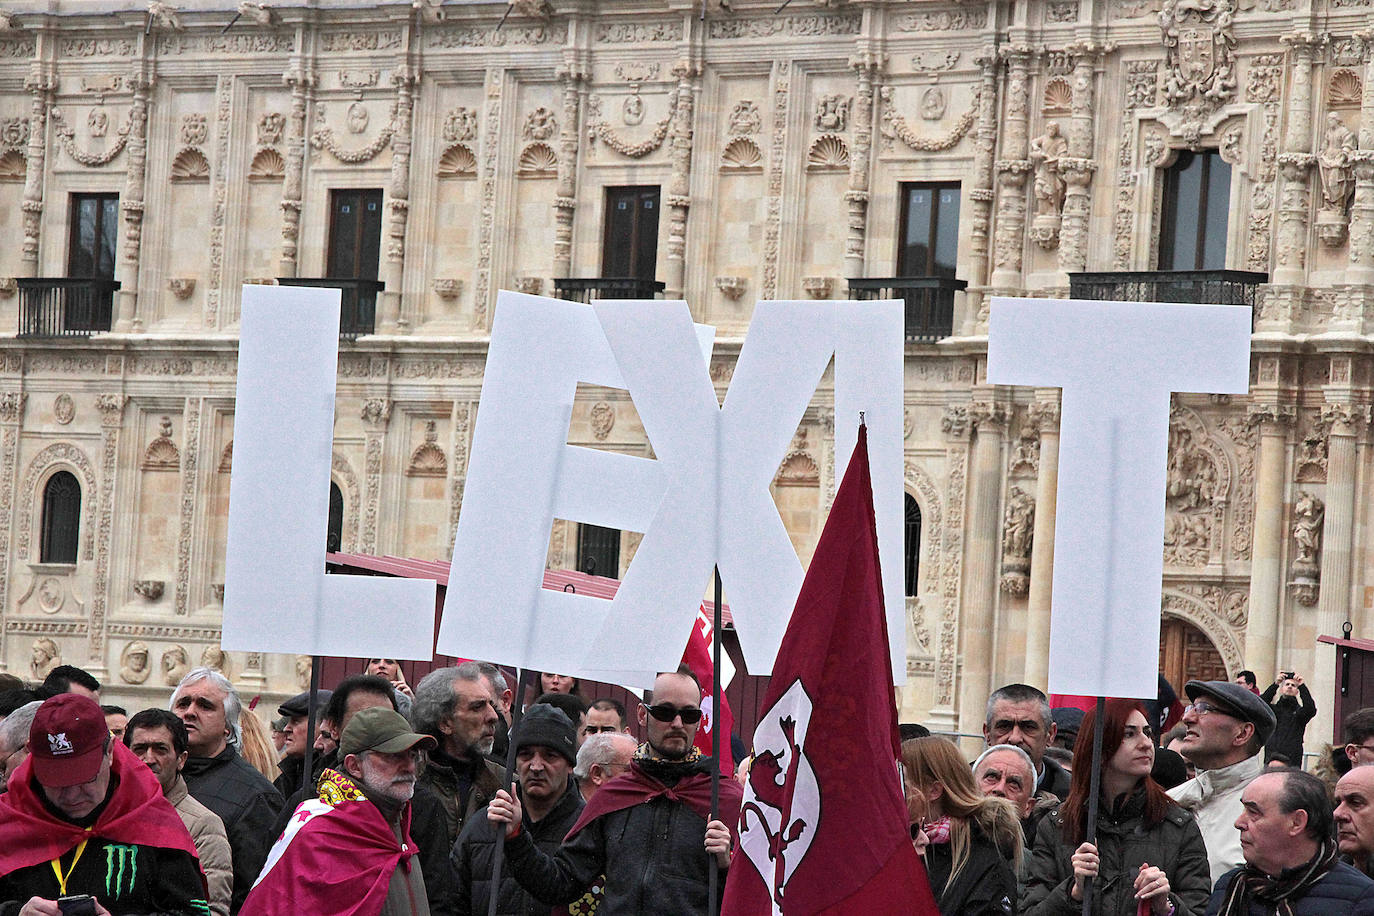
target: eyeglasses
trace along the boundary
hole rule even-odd
[[[685,725],[692,725],[698,723],[702,718],[702,709],[690,706],[678,708],[668,704],[657,704],[644,707],[652,717],[660,722],[671,723],[675,718],[680,717]]]
[[[1374,753],[1374,745],[1358,744],[1351,743],[1346,746],[1358,750],[1368,751]]]
[[[1190,712],[1199,717],[1205,716],[1211,713],[1217,713],[1234,718],[1243,718],[1236,713],[1226,708],[1203,701],[1197,701],[1183,708],[1185,714]]]

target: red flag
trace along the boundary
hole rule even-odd
[[[696,675],[702,690],[701,706],[703,717],[695,738],[695,746],[704,754],[714,754],[714,741],[717,731],[721,736],[719,759],[723,778],[731,778],[734,771],[734,762],[729,739],[734,726],[734,718],[723,689],[721,695],[721,708],[718,712],[712,709],[712,687],[714,676],[712,649],[713,622],[704,605],[700,609],[682,660]]]
[[[740,815],[740,838],[727,879],[722,916],[850,916],[939,915],[922,864],[912,845],[899,771],[899,740],[880,577],[866,432],[860,425],[857,445],[812,559],[774,666],[754,740],[755,756]]]

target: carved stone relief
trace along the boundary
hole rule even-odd
[[[599,442],[607,439],[614,427],[616,416],[615,408],[606,401],[599,401],[590,407],[589,416],[590,424],[594,436]]]
[[[1013,486],[1009,491],[1004,515],[1002,541],[1002,559],[1000,585],[1002,591],[1017,597],[1024,597],[1028,593],[1030,565],[1035,508],[1034,498],[1019,487]]]
[[[733,136],[747,136],[759,133],[762,128],[762,116],[757,104],[751,100],[745,99],[736,103],[729,117],[727,129],[728,133]]]
[[[161,659],[161,668],[163,675],[163,683],[174,688],[190,670],[190,660],[186,651],[181,645],[174,645],[163,652]]]
[[[282,141],[286,125],[286,119],[284,115],[275,111],[265,111],[259,118],[257,124],[257,141],[259,145],[275,145]]]
[[[134,641],[127,644],[121,653],[120,662],[120,677],[126,683],[135,685],[144,683],[148,678],[151,672],[149,660],[149,649],[146,643],[139,641]]]
[[[64,663],[59,647],[53,639],[46,637],[40,637],[33,642],[31,649],[30,671],[34,680],[43,681],[53,669]]]
[[[814,123],[817,130],[828,132],[842,132],[847,129],[851,99],[847,96],[836,94],[829,94],[817,99]]]
[[[1313,606],[1317,603],[1320,573],[1320,560],[1319,556],[1324,515],[1324,503],[1308,491],[1300,491],[1294,504],[1294,519],[1292,532],[1294,541],[1294,556],[1290,567],[1292,587],[1295,599],[1304,606]]]
[[[66,425],[72,422],[75,416],[75,403],[69,394],[63,393],[54,398],[53,411],[54,419],[61,425]]]
[[[1347,231],[1350,204],[1355,191],[1354,158],[1358,146],[1356,136],[1342,121],[1340,115],[1333,111],[1327,114],[1327,124],[1317,162],[1321,185],[1321,203],[1317,216],[1318,235],[1327,246],[1336,246],[1344,240]]]
[[[438,438],[436,421],[430,420],[425,422],[424,442],[413,452],[406,472],[408,476],[446,477],[447,473],[447,459],[437,443]]]

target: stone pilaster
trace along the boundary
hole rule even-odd
[[[969,263],[968,313],[973,317],[979,315],[989,276],[989,254],[992,205],[995,197],[994,184],[995,153],[998,135],[997,100],[997,80],[999,60],[995,47],[988,45],[983,48],[975,60],[980,69],[980,77],[973,171],[973,187],[969,190],[971,219]]]
[[[1047,691],[1052,596],[1053,552],[1057,503],[1057,483],[1060,409],[1058,389],[1039,389],[1036,393],[1036,400],[1030,409],[1030,418],[1039,430],[1039,454],[1026,629],[1024,682]]]
[[[1278,621],[1284,583],[1283,550],[1286,531],[1284,525],[1284,487],[1287,437],[1295,422],[1296,412],[1294,407],[1271,402],[1253,404],[1249,411],[1249,421],[1258,427],[1260,438],[1255,470],[1256,487],[1248,618],[1246,623],[1245,666],[1265,678],[1277,670]]]
[[[1374,149],[1361,149],[1353,154],[1356,182],[1350,222],[1349,262],[1350,267],[1346,274],[1347,281],[1352,284],[1374,284]]]
[[[563,66],[558,73],[563,95],[563,108],[559,141],[560,147],[558,162],[558,186],[554,204],[555,228],[553,274],[554,278],[569,278],[572,272],[572,241],[576,205],[579,144],[580,111],[590,71],[583,52],[565,48]]]
[[[141,60],[128,82],[133,92],[129,120],[129,135],[126,148],[127,166],[124,192],[119,202],[124,218],[124,228],[122,258],[123,266],[117,273],[122,287],[118,292],[118,315],[115,330],[125,332],[142,329],[142,322],[137,313],[138,291],[146,177],[148,103],[154,80],[150,63]]]
[[[32,65],[24,86],[30,94],[29,137],[26,152],[26,168],[22,210],[23,236],[20,274],[25,277],[37,276],[46,168],[45,162],[48,113],[57,84],[50,65],[36,61]]]
[[[361,414],[365,431],[365,440],[363,512],[359,550],[364,553],[375,554],[378,548],[378,524],[382,479],[385,437],[392,406],[391,400],[381,397],[364,399]]]
[[[683,298],[685,291],[685,263],[687,222],[691,204],[690,181],[693,128],[696,94],[699,90],[700,64],[689,55],[685,55],[674,65],[673,72],[678,81],[675,95],[676,101],[670,131],[670,157],[672,170],[666,199],[669,221],[667,244],[667,274],[665,278],[665,297],[671,299]]]
[[[414,98],[420,75],[418,68],[404,62],[393,70],[392,79],[397,95],[393,124],[391,173],[387,204],[388,218],[386,253],[383,271],[384,289],[379,297],[378,331],[383,332],[407,332],[412,322],[401,310],[411,178],[411,162]]]
[[[850,65],[856,74],[857,84],[852,123],[853,129],[853,147],[851,152],[848,190],[845,195],[848,213],[845,259],[846,276],[863,277],[865,270],[866,242],[875,85],[882,69],[882,56],[871,50],[865,50],[851,58]]]
[[[1310,187],[1312,165],[1316,160],[1311,153],[1313,143],[1311,113],[1313,62],[1322,43],[1309,32],[1281,36],[1281,41],[1291,48],[1290,84],[1286,109],[1288,117],[1282,153],[1278,158],[1281,178],[1278,215],[1279,221],[1278,243],[1272,282],[1276,285],[1298,285],[1304,281],[1309,232]]]
[[[282,79],[291,91],[290,112],[287,121],[287,134],[285,142],[286,164],[282,187],[282,222],[281,227],[282,247],[278,273],[283,277],[297,277],[297,248],[302,196],[308,93],[316,81],[301,60],[294,60]]]
[[[969,422],[974,431],[971,468],[968,481],[968,506],[964,577],[960,610],[960,652],[963,668],[959,691],[959,711],[960,731],[978,732],[982,724],[986,698],[991,689],[993,636],[996,623],[995,609],[999,574],[1001,514],[999,508],[1002,474],[1002,447],[1007,425],[1006,407],[991,401],[978,401],[969,407]]]
[[[15,497],[18,447],[27,394],[21,391],[7,391],[0,394],[0,607],[8,607],[8,593],[13,525],[13,511]],[[5,650],[5,634],[0,626],[0,670],[3,670],[3,661]]]
[[[1065,158],[1060,160],[1059,171],[1065,182],[1065,195],[1062,213],[1058,257],[1059,268],[1064,274],[1086,270],[1089,227],[1089,219],[1091,215],[1091,179],[1097,166],[1095,160],[1084,158]]]
[[[97,396],[96,404],[101,416],[101,464],[96,521],[96,560],[92,586],[88,667],[97,678],[104,680],[104,652],[107,629],[106,616],[110,587],[111,540],[118,464],[117,460],[119,439],[126,396],[120,393],[108,393]]]
[[[1026,216],[1026,179],[1030,170],[1028,124],[1028,69],[1031,50],[1023,46],[1005,46],[1001,53],[1007,63],[1007,94],[1002,143],[1002,158],[997,161],[998,191],[994,236],[994,267],[990,283],[993,295],[1014,295],[1020,293],[1023,285],[1022,274]]]

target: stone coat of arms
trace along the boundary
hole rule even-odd
[[[1165,0],[1159,19],[1168,56],[1168,70],[1165,89],[1169,101],[1177,103],[1199,98],[1219,104],[1232,95],[1236,86],[1235,71],[1234,0]]]

